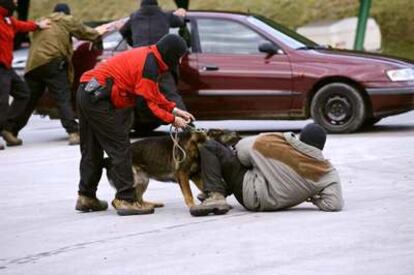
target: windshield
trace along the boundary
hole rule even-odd
[[[259,15],[255,15],[247,18],[249,22],[263,30],[279,40],[283,43],[292,48],[295,49],[310,47],[318,47],[318,44],[290,29],[282,25],[277,23],[274,21]]]

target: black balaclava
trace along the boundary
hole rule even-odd
[[[156,46],[161,55],[163,60],[168,66],[170,70],[174,70],[178,66],[179,60],[188,50],[185,40],[179,36],[174,34],[167,34],[160,39],[156,44]]]
[[[7,16],[11,16],[15,10],[16,8],[15,4],[14,4],[13,0],[0,0],[0,6],[6,9],[8,12]]]
[[[309,145],[317,148],[321,150],[323,150],[326,140],[326,131],[319,125],[315,123],[310,123],[303,128],[300,134],[300,141]]]
[[[156,0],[142,0],[141,3],[141,7],[148,6],[158,6],[158,1]]]
[[[53,10],[53,12],[62,12],[67,15],[70,15],[71,13],[70,7],[67,4],[63,3],[59,3],[57,4],[56,4]]]

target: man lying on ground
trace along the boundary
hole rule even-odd
[[[242,139],[236,146],[236,154],[226,147],[213,140],[207,142],[200,149],[201,166],[204,185],[204,192],[208,196],[201,204],[191,208],[190,213],[194,216],[205,216],[211,213],[218,214],[226,214],[231,208],[227,203],[225,197],[234,194],[238,202],[248,210],[255,211],[270,211],[284,209],[297,205],[305,201],[311,202],[323,211],[338,211],[342,209],[343,203],[340,180],[336,170],[329,161],[325,159],[322,153],[326,139],[326,131],[320,126],[313,123],[308,125],[301,131],[299,140],[292,132],[280,133],[265,133]]]

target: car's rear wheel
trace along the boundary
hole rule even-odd
[[[350,85],[343,83],[332,83],[326,85],[319,89],[312,100],[310,109],[312,118],[329,132],[334,133],[349,133],[358,130],[362,125],[365,120],[366,114],[366,106],[362,96],[359,91]]]

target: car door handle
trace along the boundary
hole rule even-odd
[[[202,68],[203,71],[215,71],[219,70],[219,67],[216,65],[208,64],[210,65],[204,65]]]

